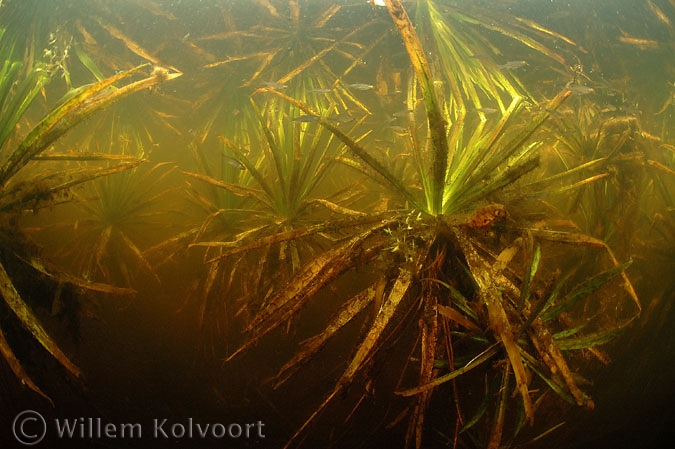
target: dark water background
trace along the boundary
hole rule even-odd
[[[101,417],[108,422],[142,422],[145,431],[154,417],[172,422],[265,422],[265,439],[219,441],[70,441],[67,447],[279,447],[299,427],[334,382],[349,354],[344,349],[358,332],[358,322],[285,387],[275,392],[263,381],[275,374],[294,352],[296,340],[312,334],[311,316],[322,317],[326,311],[310,309],[291,332],[292,338],[279,331],[239,359],[223,364],[223,359],[243,342],[235,321],[220,316],[237,312],[236,290],[220,293],[225,310],[216,305],[206,312],[210,326],[200,326],[200,293],[206,270],[201,250],[175,249],[170,260],[149,271],[120,246],[112,248],[106,257],[108,282],[135,287],[137,295],[119,297],[74,291],[64,293],[64,310],[55,311],[51,298],[56,286],[14,260],[16,276],[44,324],[84,373],[86,390],[82,390],[19,329],[10,337],[20,345],[29,372],[54,400],[54,407],[19,384],[4,362],[0,362],[0,448],[18,447],[7,433],[16,414],[25,409],[39,410],[46,417]],[[241,143],[249,141],[242,123],[250,119],[249,95],[264,83],[276,81],[290,69],[283,57],[257,75],[261,57],[204,68],[237,55],[269,51],[292,41],[285,29],[292,29],[287,1],[272,1],[282,17],[273,18],[262,2],[242,0],[108,1],[27,1],[13,17],[6,14],[19,0],[3,3],[7,29],[39,27],[37,48],[52,46],[57,53],[69,47],[68,70],[73,87],[93,82],[92,74],[74,55],[76,45],[89,54],[106,76],[144,62],[122,39],[116,38],[100,24],[110,24],[166,66],[182,71],[182,77],[126,99],[93,117],[57,144],[64,149],[85,146],[107,152],[142,150],[150,165],[171,161],[173,168],[142,168],[127,189],[147,197],[162,192],[139,216],[130,218],[126,229],[138,248],[146,249],[201,223],[206,215],[186,192],[189,188],[206,195],[208,190],[181,171],[200,171],[205,166],[196,155],[221,170],[229,170],[218,136],[236,135]],[[502,52],[495,62],[528,61],[517,73],[523,85],[539,98],[553,96],[571,80],[570,65],[582,64],[593,94],[569,102],[593,101],[609,117],[636,117],[643,131],[672,147],[675,143],[675,23],[666,24],[645,1],[546,1],[536,0],[467,2],[437,2],[453,8],[471,3],[471,10],[525,17],[576,42],[574,47],[556,38],[547,42],[567,57],[563,65],[495,32],[485,33]],[[630,272],[643,304],[643,318],[605,348],[613,362],[608,367],[589,362],[595,411],[563,410],[567,425],[535,447],[596,448],[651,448],[675,429],[675,335],[673,242],[663,241],[671,256],[659,257],[636,245],[627,250],[636,260]],[[373,11],[365,1],[304,1],[300,1],[301,21],[315,20],[336,3],[343,7],[325,26],[295,35],[320,49],[322,36],[341,35],[378,17],[382,19],[354,38],[366,45],[384,33],[389,33],[344,79],[344,83],[376,84],[378,69],[385,59],[395,69],[407,63],[405,51],[384,10]],[[95,214],[77,204],[67,204],[24,216],[22,225],[43,254],[76,273],[102,277],[103,273],[90,268],[98,231]],[[400,447],[401,435],[396,430],[381,437],[381,414],[363,415],[352,428],[324,419],[312,433],[316,444],[340,436],[338,447]],[[362,122],[363,129],[376,129],[369,142],[396,141],[393,116],[404,108],[405,91],[383,95],[372,89],[353,92],[373,113]],[[64,78],[51,83],[31,114],[39,118],[69,89]],[[324,61],[338,72],[349,64],[340,54],[329,54]],[[315,81],[302,74],[289,82],[288,93]],[[675,22],[675,3],[652,0],[671,20]],[[336,175],[324,189],[342,189],[350,179]],[[360,276],[356,273],[335,287],[347,292]],[[254,33],[213,39],[208,38],[232,29]],[[370,405],[376,411],[390,406],[376,397]],[[620,37],[633,36],[650,41],[638,45]],[[322,299],[329,303],[337,294],[328,291]],[[405,355],[391,354],[392,366]],[[85,187],[81,197],[96,195]],[[84,29],[97,43],[88,42]]]

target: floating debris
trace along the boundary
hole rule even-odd
[[[660,45],[657,41],[649,39],[639,38],[632,36],[625,32],[626,31],[621,30],[623,35],[619,37],[619,42],[625,43],[636,46],[641,49],[652,49],[656,48]]]
[[[671,22],[667,15],[650,0],[646,0],[650,8],[659,19],[665,24],[669,26],[671,26]]]

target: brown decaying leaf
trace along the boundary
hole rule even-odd
[[[10,307],[21,323],[49,353],[71,373],[76,377],[80,377],[81,373],[79,369],[61,350],[44,329],[28,305],[23,300],[15,288],[3,266],[0,263],[0,292],[6,303]],[[42,394],[40,390],[33,388],[37,392]],[[4,348],[3,353],[8,352]],[[25,376],[24,372],[24,377],[20,377],[23,381]],[[11,350],[8,354],[11,356]],[[12,368],[16,372],[15,367]],[[4,342],[4,335],[2,339]]]
[[[472,274],[479,288],[479,298],[487,310],[490,329],[498,340],[502,342],[507,354],[515,375],[517,387],[522,397],[526,417],[531,424],[534,420],[534,409],[528,389],[528,377],[520,353],[519,347],[515,338],[513,325],[510,321],[502,303],[502,294],[494,281],[494,269],[480,256],[468,237],[457,231],[457,240],[461,246]]]
[[[0,327],[0,353],[7,362],[10,368],[18,379],[21,382],[29,388],[48,400],[53,405],[54,405],[50,398],[37,386],[27,374],[23,368],[20,362],[11,349]]]
[[[289,448],[293,443],[336,396],[345,390],[353,381],[356,376],[375,353],[375,349],[387,327],[391,321],[400,304],[406,295],[413,279],[411,273],[406,271],[400,271],[389,294],[384,301],[379,311],[370,326],[368,332],[360,344],[354,356],[338,381],[332,392],[296,432],[283,448]]]
[[[261,338],[285,322],[295,313],[322,288],[328,283],[347,270],[353,268],[355,260],[367,260],[375,256],[382,245],[364,249],[362,244],[374,233],[391,224],[391,222],[385,221],[361,233],[335,248],[325,252],[310,263],[297,275],[292,279],[286,287],[272,297],[267,303],[266,307],[258,313],[248,327],[247,332],[253,337],[226,359],[229,360],[253,345]]]
[[[362,311],[374,300],[376,292],[375,286],[370,286],[345,302],[326,325],[321,333],[306,340],[302,343],[300,349],[293,358],[282,367],[274,380],[274,388],[278,387],[297,371],[301,364],[305,363],[313,357],[327,342],[334,335]]]

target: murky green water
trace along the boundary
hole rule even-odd
[[[76,380],[21,318],[5,281],[0,306],[0,334],[6,342],[0,367],[0,434],[3,447],[20,447],[11,431],[16,414],[28,409],[40,412],[49,424],[43,447],[283,447],[318,408],[317,415],[293,444],[311,447],[404,447],[420,436],[420,447],[654,447],[673,427],[673,316],[675,257],[675,5],[672,0],[620,1],[404,1],[430,75],[428,90],[393,18],[381,2],[305,0],[179,0],[69,1],[0,1],[3,54],[2,123],[14,113],[8,100],[24,94],[20,82],[36,66],[50,77],[0,143],[0,260],[19,295],[61,350],[83,373]],[[55,128],[78,122],[9,175],[13,150],[29,147],[24,139],[45,116],[89,87],[145,63],[138,71],[83,99]],[[143,438],[110,438],[85,426],[89,417],[113,424],[140,423]],[[250,424],[251,436],[201,437],[190,423],[217,424],[234,433]],[[427,393],[404,397],[401,393],[467,366],[467,372]],[[147,85],[91,113],[76,115],[106,95],[115,96],[136,81]],[[86,418],[71,439],[56,436],[53,420]],[[31,379],[53,403],[23,385]],[[526,423],[530,398],[535,420]],[[156,418],[167,423],[153,435]],[[264,422],[264,438],[252,433]],[[16,78],[7,70],[17,60]]]

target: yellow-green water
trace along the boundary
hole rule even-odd
[[[22,234],[30,244],[3,247],[2,262],[47,331],[83,373],[83,382],[74,381],[22,328],[4,302],[0,308],[1,328],[28,374],[54,402],[53,406],[20,384],[4,360],[0,364],[0,434],[3,447],[19,447],[11,433],[13,418],[29,408],[51,419],[99,417],[110,423],[143,422],[144,439],[69,438],[70,447],[282,447],[334,388],[379,308],[373,303],[278,390],[269,381],[297,353],[300,342],[322,331],[337,307],[395,267],[404,275],[386,275],[387,289],[415,266],[416,247],[431,239],[434,213],[424,173],[432,164],[423,96],[401,37],[386,8],[365,2],[309,0],[41,1],[4,0],[0,7],[3,42],[15,42],[14,59],[50,62],[54,75],[19,122],[1,157],[71,90],[150,61],[134,81],[162,70],[181,76],[133,94],[98,112],[57,140],[43,155],[85,153],[124,155],[146,160],[140,167],[79,185],[62,196],[28,202],[2,214],[3,240]],[[543,256],[536,292],[542,296],[569,272],[577,283],[613,266],[607,252],[569,237],[582,235],[606,242],[619,263],[634,260],[626,273],[641,300],[642,315],[630,323],[636,308],[619,279],[570,314],[569,327],[588,321],[592,330],[621,327],[619,337],[599,347],[604,355],[569,350],[573,371],[592,381],[578,383],[596,402],[593,411],[565,403],[550,390],[538,405],[533,427],[527,424],[515,439],[507,425],[501,444],[516,447],[649,447],[672,426],[673,280],[675,135],[675,4],[668,0],[591,2],[481,1],[402,1],[421,39],[452,146],[469,147],[500,123],[515,95],[523,99],[499,142],[507,141],[534,120],[553,96],[567,90],[572,94],[529,139],[540,165],[514,184],[471,202],[465,184],[488,185],[519,162],[516,157],[497,165],[490,175],[461,182],[447,191],[444,215],[468,228],[485,253],[501,251],[515,241],[526,255],[540,242]],[[410,404],[393,393],[415,385],[419,310],[414,308],[367,368],[309,428],[306,447],[404,447],[407,420],[399,418]],[[392,212],[403,214],[388,229],[386,249],[376,261],[363,259],[322,289],[299,313],[234,360],[224,360],[246,342],[245,326],[292,277],[356,234],[345,226],[254,248],[249,242],[330,222]],[[454,435],[479,410],[483,395],[500,385],[487,369],[459,386],[445,387],[427,406],[423,447],[487,447],[496,404],[488,404],[485,430]],[[151,438],[152,419],[174,423],[265,423],[265,439]],[[48,279],[14,257],[36,257],[80,280],[136,290],[130,295],[96,293]],[[34,160],[8,186],[82,166],[114,163]],[[324,125],[337,126],[405,186],[406,198]],[[504,202],[508,216],[503,224],[476,225],[483,206]],[[536,181],[591,161],[596,164],[536,191]],[[534,229],[566,230],[567,237],[539,242]],[[511,279],[521,282],[530,259],[517,257]],[[306,104],[325,122],[272,93],[271,90]],[[248,249],[215,263],[210,259],[246,243]],[[519,405],[508,405],[508,423],[518,422]],[[448,373],[442,350],[435,376]],[[456,337],[465,358],[474,347]],[[464,332],[461,323],[445,321],[454,331]],[[421,148],[425,155],[419,166],[414,152]],[[43,447],[59,447],[62,441],[42,442]],[[514,404],[519,394],[511,377]],[[563,422],[551,433],[527,442]]]

